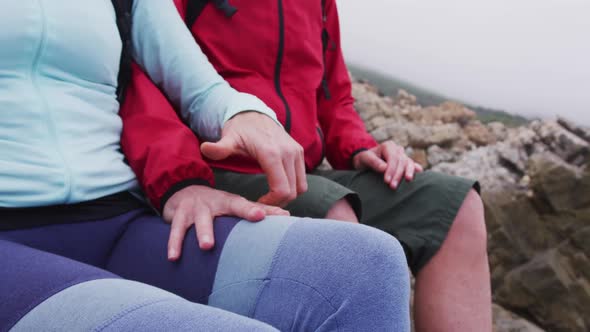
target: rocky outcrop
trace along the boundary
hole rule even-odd
[[[476,119],[475,113],[455,102],[447,102],[438,106],[421,107],[415,97],[401,90],[395,98],[380,97],[376,89],[365,83],[356,82],[353,89],[357,102],[356,106],[368,129],[378,141],[393,140],[407,149],[408,154],[424,166],[436,171],[477,179],[481,182],[489,239],[489,257],[491,266],[494,306],[494,331],[590,331],[590,130],[564,119],[552,121],[535,121],[523,127],[511,128],[498,123],[483,124]]]
[[[492,311],[494,319],[493,326],[493,332],[542,332],[545,331],[534,324],[520,317],[498,305],[493,304]]]
[[[537,134],[542,142],[546,144],[549,148],[561,158],[569,162],[579,166],[587,163],[590,152],[590,144],[585,140],[579,137],[562,126],[557,122],[543,122],[537,121],[531,127]]]

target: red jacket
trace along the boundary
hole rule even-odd
[[[351,94],[351,82],[341,53],[339,25],[335,0],[326,0],[324,20],[320,0],[230,0],[231,4],[238,8],[237,13],[229,18],[211,4],[207,5],[192,27],[193,35],[218,72],[237,90],[258,96],[275,112],[287,131],[305,149],[305,162],[308,170],[314,170],[325,156],[335,169],[350,169],[352,156],[357,152],[375,146],[377,142],[366,132],[364,124],[353,107],[354,100]],[[199,152],[197,139],[176,115],[161,94],[135,66],[133,79],[121,110],[124,126],[122,145],[127,157],[153,204],[158,207],[172,194],[187,185],[206,182],[213,185],[212,173],[203,160]],[[223,161],[206,161],[210,166],[245,173],[262,173],[255,160],[243,158],[230,158]],[[181,16],[185,17],[186,0],[174,0]],[[329,37],[327,51],[323,52],[322,33],[324,23]],[[328,99],[322,87],[324,68],[330,94]]]

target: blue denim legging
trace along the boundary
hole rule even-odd
[[[404,253],[397,241],[383,232],[364,226],[332,221],[277,217],[271,217],[259,223],[252,223],[232,218],[217,218],[215,224],[216,246],[212,251],[204,252],[198,249],[194,228],[187,234],[181,259],[174,264],[166,260],[166,250],[169,226],[147,210],[137,210],[107,220],[55,225],[0,232],[0,330],[87,331],[153,330],[254,331],[409,331],[409,281]]]

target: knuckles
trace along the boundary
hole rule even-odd
[[[386,141],[382,143],[382,146],[386,148],[392,149],[396,147],[397,145],[392,141]]]
[[[296,190],[291,190],[287,198],[290,201],[295,200],[298,194]]]
[[[291,189],[287,187],[283,186],[282,186],[275,189],[274,192],[277,197],[282,200],[291,199],[291,198],[293,195],[293,193]]]
[[[276,147],[271,145],[266,145],[260,149],[262,156],[263,157],[274,159],[278,159],[280,157],[281,153],[279,149],[279,148]]]
[[[297,190],[297,194],[301,194],[307,192],[308,190],[308,185],[306,181],[305,182],[300,185],[302,186],[299,186]]]

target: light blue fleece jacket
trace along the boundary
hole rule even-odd
[[[135,176],[124,160],[120,147],[120,138],[122,127],[116,93],[121,47],[114,9],[110,0],[0,0],[0,207],[26,207],[73,203],[90,200],[138,187]],[[223,123],[240,111],[253,110],[267,114],[277,121],[274,113],[257,97],[236,92],[216,73],[182,22],[171,0],[134,0],[132,34],[135,59],[180,109],[182,115],[201,136],[209,140],[219,139]]]

